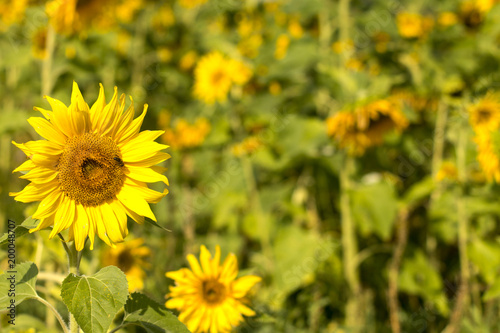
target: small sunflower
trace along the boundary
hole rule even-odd
[[[469,120],[472,126],[476,132],[485,130],[488,131],[499,129],[500,125],[500,96],[496,94],[488,93],[485,97],[480,100],[477,104],[473,105],[469,108],[469,113],[470,117]]]
[[[355,108],[353,111],[341,111],[327,119],[327,127],[328,133],[331,137],[335,138],[341,148],[345,148],[351,155],[362,155],[368,147],[382,145],[385,134],[394,130],[401,131],[409,125],[408,121],[401,110],[400,104],[387,99],[372,102],[366,105]]]
[[[213,52],[201,58],[196,67],[195,72],[195,76],[194,95],[203,101],[208,104],[212,104],[217,101],[221,102],[225,101],[232,84],[232,75],[229,68],[227,59],[220,52]]]
[[[461,3],[459,16],[464,26],[470,30],[475,30],[483,23],[485,18],[487,14],[495,4],[495,0],[469,0]]]
[[[198,118],[193,124],[189,124],[186,119],[179,119],[176,124],[175,128],[170,128],[166,129],[165,133],[162,137],[164,141],[169,143],[172,148],[179,150],[189,148],[194,148],[200,146],[204,141],[206,137],[209,133],[211,129],[209,121],[205,118]]]
[[[398,31],[401,36],[405,38],[418,38],[425,37],[429,33],[433,26],[434,22],[432,18],[425,17],[417,13],[402,12],[397,14],[396,20]]]
[[[148,203],[156,203],[168,193],[167,189],[162,193],[149,189],[146,183],[161,181],[168,185],[168,180],[162,173],[164,169],[155,165],[164,161],[171,156],[161,151],[169,146],[154,142],[164,131],[147,131],[139,132],[147,110],[146,104],[141,115],[135,120],[133,102],[125,112],[125,94],[118,99],[116,86],[111,102],[106,104],[103,88],[101,84],[98,99],[90,109],[77,86],[74,82],[70,107],[60,101],[47,96],[46,98],[52,107],[52,111],[36,108],[46,118],[34,117],[27,119],[38,134],[47,140],[30,141],[23,144],[13,143],[25,153],[29,159],[13,171],[29,171],[20,177],[31,182],[20,192],[10,193],[17,201],[26,202],[41,201],[32,218],[41,220],[38,226],[29,232],[33,232],[53,226],[49,239],[69,228],[69,240],[74,240],[76,249],[82,251],[87,235],[91,243],[90,248],[93,249],[95,234],[110,246],[123,241],[128,232],[127,225],[127,215],[139,223],[144,223],[144,216],[157,221]]]
[[[129,292],[140,290],[144,289],[144,280],[146,276],[145,268],[149,268],[150,264],[145,260],[151,256],[151,250],[146,246],[144,246],[144,241],[141,237],[137,239],[119,244],[114,248],[106,248],[102,256],[102,262],[104,266],[114,265],[121,269],[125,273],[128,283]]]
[[[500,184],[500,157],[498,153],[499,151],[491,132],[487,131],[478,132],[474,140],[477,144],[478,148],[478,152],[477,159],[482,170],[485,176],[488,181],[494,181]]]
[[[254,316],[255,312],[246,306],[244,297],[255,284],[261,281],[261,277],[250,275],[236,279],[238,272],[237,260],[235,254],[229,254],[222,265],[219,265],[220,257],[220,246],[216,247],[215,255],[213,259],[206,247],[201,245],[200,262],[191,254],[186,257],[192,269],[184,268],[166,273],[167,277],[175,280],[176,285],[170,288],[170,293],[166,296],[169,298],[166,303],[167,308],[180,310],[179,320],[186,324],[189,330],[194,333],[207,332],[214,333],[229,332],[243,321],[242,315],[249,316]]]

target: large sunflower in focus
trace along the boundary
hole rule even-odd
[[[400,131],[407,127],[409,123],[401,110],[400,104],[391,100],[384,99],[372,102],[366,105],[355,108],[353,111],[341,111],[327,119],[327,126],[328,134],[336,140],[341,148],[346,149],[351,155],[362,155],[367,148],[383,144],[384,136],[391,131]]]
[[[127,215],[139,223],[144,223],[144,216],[157,221],[148,203],[156,203],[168,193],[167,189],[162,193],[149,189],[146,183],[161,181],[168,185],[168,179],[161,173],[165,170],[155,165],[171,157],[166,153],[161,151],[169,146],[154,142],[164,131],[147,131],[139,132],[147,110],[146,104],[141,115],[134,120],[133,102],[125,111],[125,94],[118,99],[116,86],[111,102],[106,104],[102,84],[97,100],[91,108],[85,102],[76,83],[74,82],[70,107],[55,99],[46,97],[53,111],[36,108],[46,118],[32,117],[27,120],[45,140],[30,141],[23,144],[13,143],[27,155],[29,159],[13,171],[29,171],[20,177],[31,182],[20,192],[10,193],[17,201],[26,202],[40,201],[38,208],[32,217],[41,221],[31,232],[53,226],[49,239],[69,228],[69,240],[74,240],[76,249],[82,251],[87,235],[90,239],[92,250],[95,234],[110,246],[123,241],[128,232],[127,225]]]
[[[254,316],[255,312],[246,306],[244,297],[253,286],[262,279],[257,276],[250,275],[236,279],[238,272],[237,260],[234,254],[229,254],[222,265],[219,265],[220,257],[220,246],[216,247],[215,255],[213,259],[205,246],[201,246],[200,263],[191,253],[187,258],[192,269],[184,268],[166,273],[166,276],[176,281],[176,285],[170,288],[169,298],[166,303],[167,308],[180,310],[179,320],[185,324],[192,333],[208,332],[212,333],[229,332],[243,321],[243,316]]]

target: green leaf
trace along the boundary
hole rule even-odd
[[[418,295],[432,303],[434,303],[438,311],[443,315],[447,315],[449,312],[448,302],[443,290],[443,283],[441,277],[421,250],[417,250],[413,258],[405,259],[399,277],[398,284],[400,290],[413,295]]]
[[[474,238],[474,240],[468,243],[467,252],[471,262],[476,266],[479,272],[486,282],[492,284],[495,280],[498,274],[498,270],[500,267],[500,247],[499,243],[486,241],[479,238]]]
[[[398,208],[394,187],[390,184],[386,182],[374,183],[376,184],[362,185],[352,191],[352,199],[353,215],[361,232],[366,235],[373,233],[386,240],[390,238],[393,226],[395,221]]]
[[[483,296],[483,300],[486,301],[492,300],[492,299],[500,297],[500,278],[497,278],[490,288],[489,288]]]
[[[26,262],[15,266],[12,270],[7,271],[3,274],[0,275],[0,309],[6,309],[11,303],[11,299],[14,299],[14,293],[15,295],[15,302],[16,306],[26,299],[30,298],[37,297],[35,287],[38,271],[37,266],[31,262]],[[15,288],[12,288],[12,283],[15,283]]]
[[[145,221],[152,225],[156,227],[164,230],[169,232],[172,231],[160,225],[156,222],[148,218],[145,218]]]
[[[435,186],[435,182],[433,181],[432,177],[429,176],[424,178],[418,182],[412,185],[405,194],[402,200],[402,203],[407,206],[413,206],[431,194]]]
[[[145,329],[149,333],[189,333],[189,331],[184,324],[179,321],[175,315],[174,315],[163,306],[143,294],[135,292],[129,297],[125,306],[125,312],[124,323],[130,323],[135,324]]]
[[[323,262],[327,260],[334,254],[336,246],[331,240],[320,236],[317,232],[308,231],[294,225],[280,227],[274,240],[274,244],[273,248],[275,267],[273,274],[273,282],[275,286],[275,292],[268,297],[273,301],[269,304],[277,309],[281,307],[282,303],[290,293],[303,285],[314,283],[314,275],[318,266]]]
[[[16,240],[21,237],[29,233],[29,230],[35,228],[38,224],[39,220],[33,219],[29,217],[19,225],[17,225],[14,229],[15,234],[15,238]],[[4,233],[0,238],[0,246],[7,243],[8,239],[9,233]]]
[[[74,274],[69,274],[63,282],[61,292],[61,296],[68,309],[74,316],[81,329],[86,333],[103,333],[107,331],[114,317],[119,310],[126,302],[128,293],[128,284],[124,273],[118,268],[114,266],[108,266],[91,276],[77,276]]]

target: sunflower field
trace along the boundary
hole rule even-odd
[[[0,0],[0,333],[126,333],[329,332],[457,333],[500,332],[500,5],[497,0],[81,0]]]

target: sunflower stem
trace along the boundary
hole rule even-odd
[[[40,302],[49,308],[54,314],[60,324],[62,328],[64,333],[70,333],[67,326],[59,313],[53,305],[41,297],[37,296],[38,297],[34,297],[34,299]]]
[[[69,270],[68,268],[69,274],[80,275],[79,268],[80,263],[82,256],[82,251],[77,251],[73,242],[68,245],[61,234],[58,234],[62,241],[63,246],[68,256]],[[69,325],[71,333],[79,333],[79,327],[73,314],[70,311],[70,325]]]
[[[341,217],[343,259],[344,275],[349,287],[349,297],[346,308],[346,327],[351,328],[360,327],[360,317],[361,313],[360,304],[361,288],[357,268],[356,260],[357,248],[354,222],[352,216],[350,197],[350,193],[352,186],[351,181],[351,177],[354,167],[354,158],[345,154],[344,165],[340,173],[340,193]]]
[[[56,35],[53,27],[49,24],[47,28],[46,43],[46,56],[42,64],[42,96],[50,95],[52,91],[54,84],[53,60],[54,56],[55,44]]]

